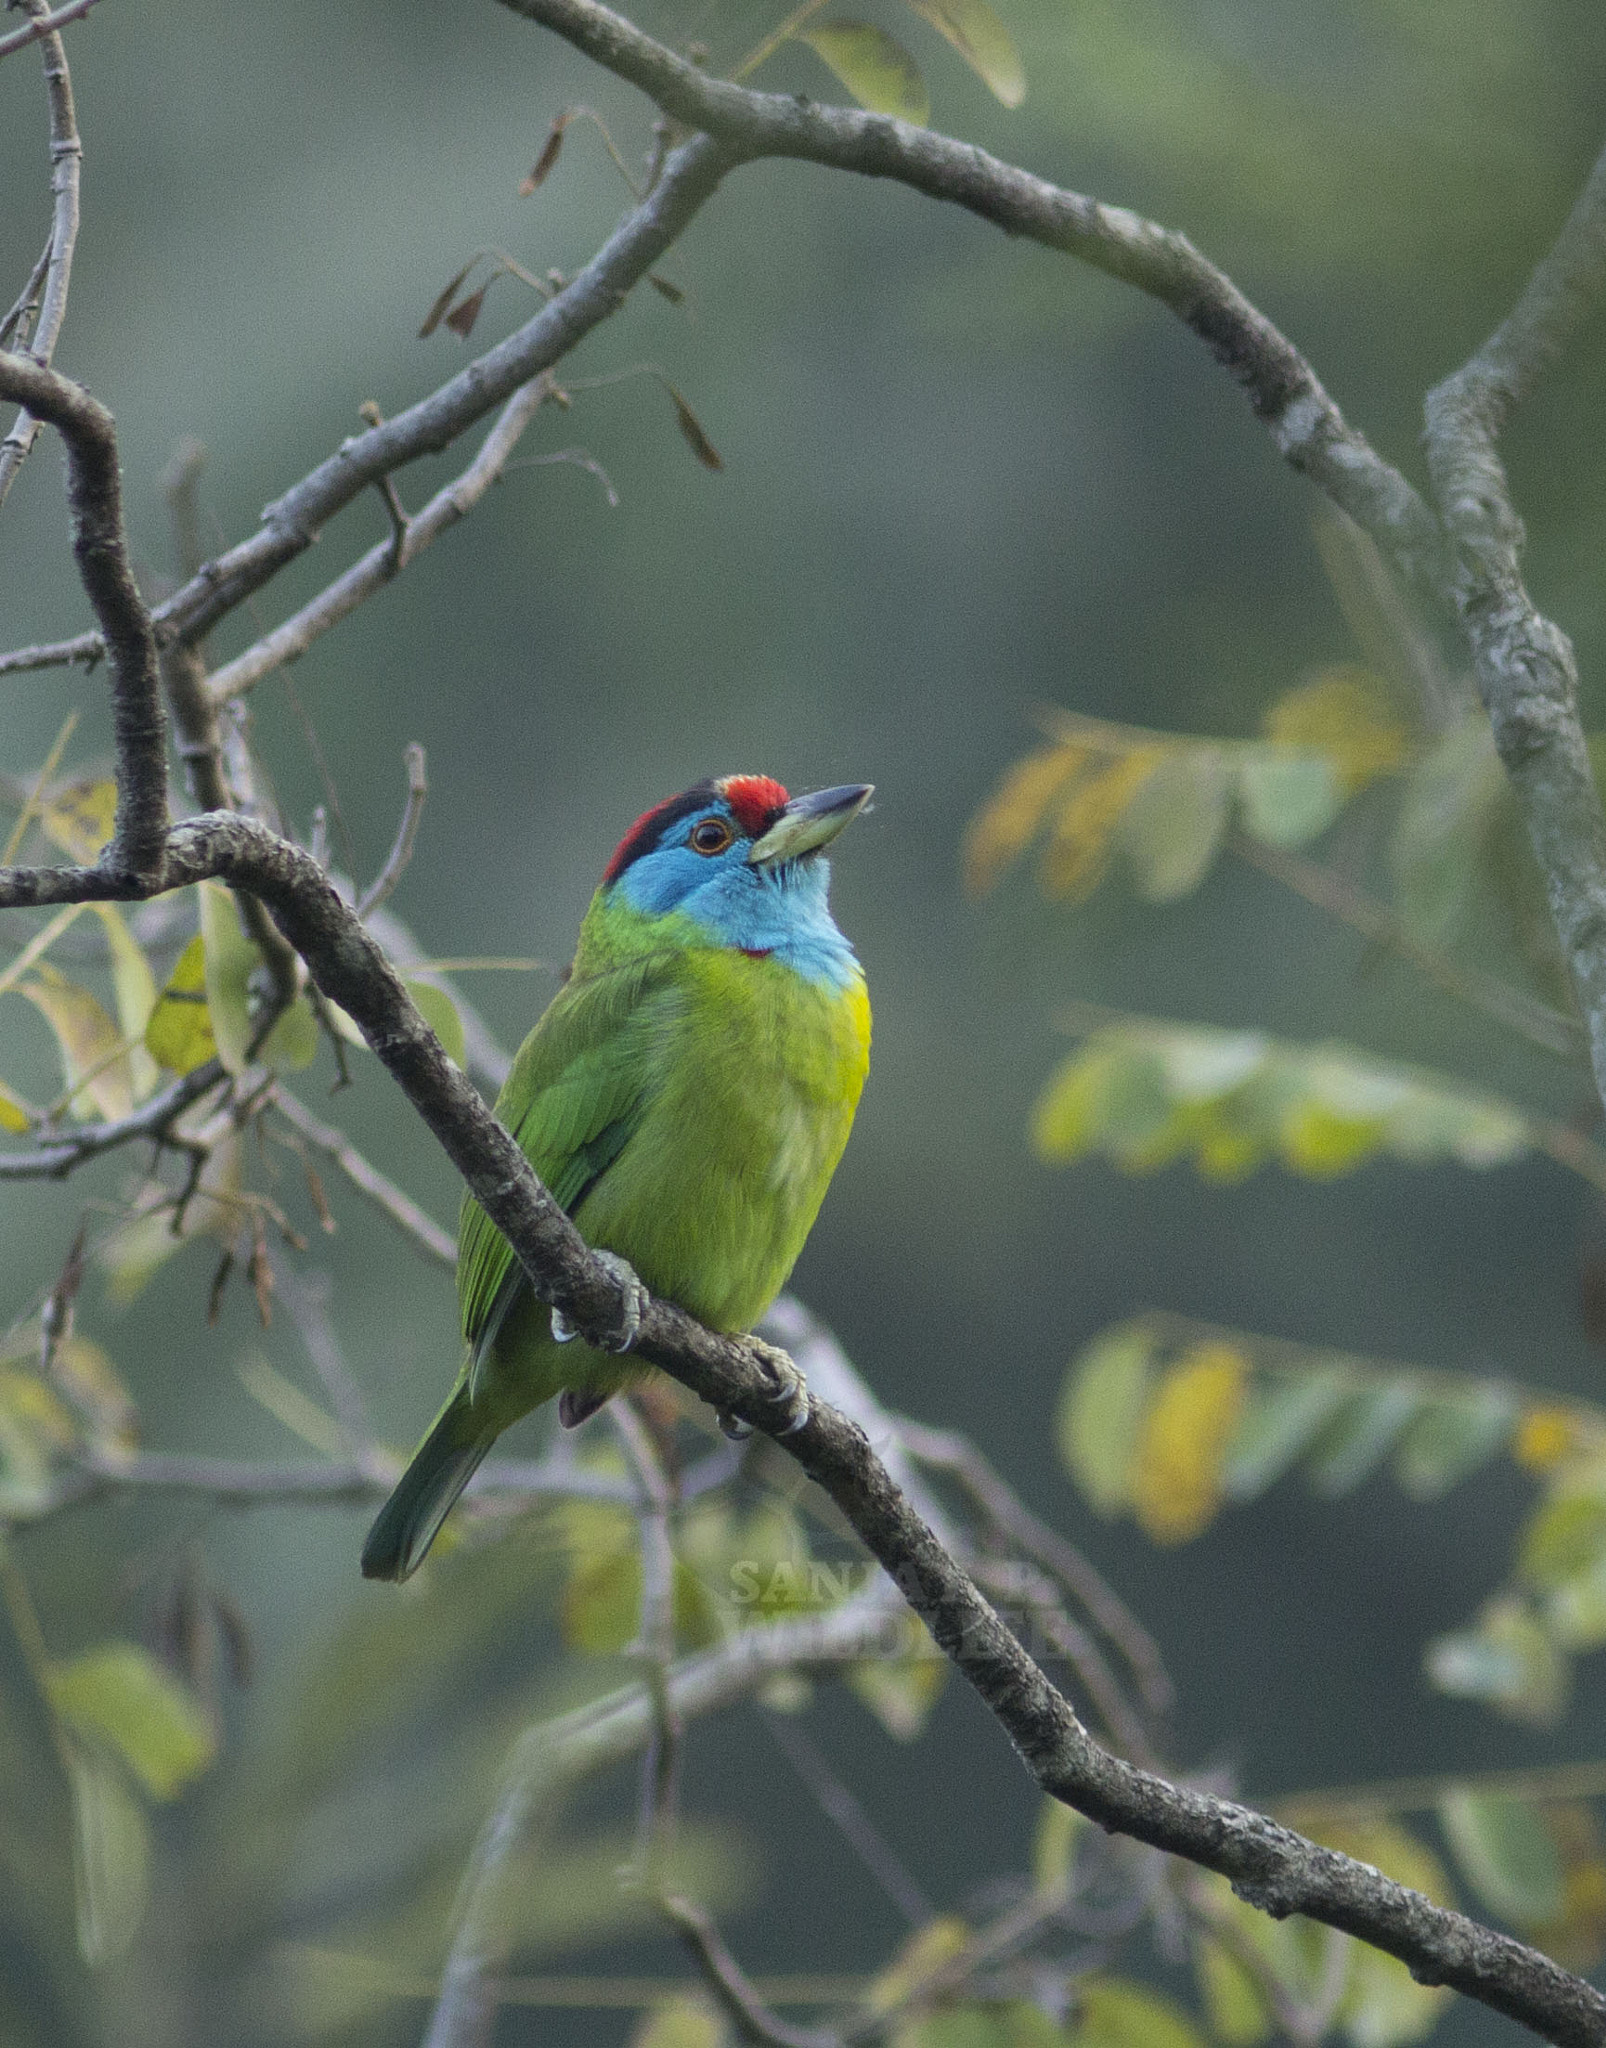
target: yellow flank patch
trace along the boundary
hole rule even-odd
[[[1141,1424],[1131,1478],[1132,1507],[1141,1526],[1156,1542],[1175,1543],[1191,1539],[1207,1526],[1221,1503],[1223,1467],[1244,1402],[1248,1367],[1241,1353],[1226,1344],[1210,1343],[1195,1348],[1167,1369]]]

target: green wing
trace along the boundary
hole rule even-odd
[[[684,1003],[677,954],[663,951],[565,984],[520,1049],[495,1107],[555,1200],[571,1216],[635,1134],[657,1086],[668,1035]],[[522,1275],[505,1240],[471,1196],[464,1199],[459,1230],[458,1290],[463,1334],[477,1362],[521,1288]]]

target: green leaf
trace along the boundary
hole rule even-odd
[[[1224,1489],[1231,1498],[1249,1501],[1275,1483],[1319,1437],[1354,1391],[1354,1377],[1338,1367],[1323,1367],[1312,1371],[1259,1380],[1251,1389],[1248,1402],[1228,1450],[1223,1476]]]
[[[219,1056],[229,1074],[243,1072],[253,1034],[249,982],[260,961],[258,951],[242,929],[233,895],[220,884],[204,880],[199,886],[201,936],[204,942],[204,982],[209,1017]]]
[[[259,1063],[278,1070],[298,1071],[310,1066],[316,1057],[322,1041],[321,1028],[309,997],[303,993],[294,999],[270,1030],[258,1053]]]
[[[423,1017],[440,1040],[449,1057],[460,1067],[465,1064],[465,1042],[463,1028],[455,1004],[447,993],[432,983],[417,979],[410,979],[405,983],[408,991]]]
[[[1480,710],[1453,729],[1423,758],[1408,778],[1390,850],[1396,908],[1414,936],[1438,947],[1453,943],[1469,925],[1480,893],[1481,873],[1489,843],[1509,800],[1508,784],[1496,752],[1487,718]]]
[[[215,1737],[206,1716],[187,1688],[142,1647],[130,1642],[110,1641],[51,1667],[48,1684],[52,1707],[77,1735],[116,1752],[154,1798],[169,1799],[209,1766],[215,1754]]]
[[[1275,846],[1300,845],[1317,836],[1331,824],[1342,806],[1344,792],[1333,764],[1321,755],[1258,747],[1245,750],[1238,760],[1238,784],[1245,825],[1252,835]]]
[[[1091,1506],[1102,1515],[1113,1515],[1129,1504],[1134,1456],[1152,1385],[1153,1341],[1143,1329],[1128,1325],[1102,1334],[1078,1354],[1066,1376],[1059,1403],[1056,1430],[1061,1459]]]
[[[1032,1142],[1040,1157],[1053,1164],[1069,1163],[1102,1145],[1119,1159],[1138,1159],[1159,1140],[1171,1121],[1163,1062],[1154,1046],[1134,1034],[1113,1032],[1101,1034],[1065,1061],[1050,1079],[1032,1114]]]
[[[878,27],[858,21],[838,21],[801,29],[796,37],[815,51],[855,100],[868,111],[894,116],[923,127],[929,119],[930,107],[926,87],[913,57],[898,42]]]
[[[1019,55],[1008,29],[985,0],[905,0],[911,10],[938,30],[1002,104],[1013,109],[1024,99],[1026,84]]]
[[[142,1039],[158,999],[155,979],[144,953],[133,937],[119,909],[111,903],[97,903],[91,906],[101,921],[109,949],[118,1023],[122,1039]],[[158,1078],[154,1062],[142,1044],[128,1054],[134,1100],[143,1100],[154,1088]]]
[[[1504,1596],[1487,1604],[1474,1628],[1441,1637],[1429,1646],[1424,1663],[1431,1683],[1449,1695],[1479,1699],[1513,1719],[1541,1727],[1553,1724],[1565,1709],[1569,1680],[1569,1664],[1555,1640],[1521,1601]]]
[[[893,1658],[883,1656],[858,1662],[848,1669],[848,1684],[889,1735],[900,1741],[914,1741],[922,1732],[943,1689],[949,1665],[925,1631],[920,1629],[914,1653]]]
[[[1519,1550],[1518,1569],[1525,1580],[1548,1591],[1592,1567],[1606,1551],[1606,1500],[1594,1493],[1570,1493],[1558,1495],[1542,1504],[1525,1530]]]
[[[65,1751],[73,1814],[73,1862],[79,1947],[86,1962],[96,1968],[126,1952],[142,1919],[148,1897],[150,1842],[145,1814],[119,1766],[112,1757],[70,1742]]]
[[[1110,1976],[1086,1979],[1079,1989],[1076,2020],[1068,2036],[1073,2048],[1205,2048],[1197,2027],[1172,2000],[1145,1988]]]
[[[1039,1893],[1058,1894],[1067,1888],[1077,1843],[1088,1824],[1076,1810],[1053,1798],[1045,1798],[1040,1805],[1038,1822],[1033,1839],[1031,1866],[1034,1887]]]
[[[1490,1385],[1461,1392],[1429,1395],[1400,1438],[1393,1460],[1396,1480],[1411,1497],[1424,1501],[1437,1499],[1506,1445],[1516,1421],[1516,1401],[1505,1389]]]
[[[1451,1995],[1446,1989],[1417,1983],[1402,1961],[1358,1941],[1352,1945],[1346,1989],[1341,2011],[1344,2030],[1354,2048],[1398,2048],[1423,2039],[1434,2030]]]
[[[217,1048],[206,1003],[204,940],[198,931],[182,951],[145,1027],[145,1049],[162,1066],[177,1074],[186,1074],[215,1056]]]
[[[1133,870],[1139,894],[1151,902],[1170,902],[1195,890],[1217,856],[1227,826],[1230,777],[1226,757],[1220,749],[1206,746],[1180,746],[1167,752],[1131,801],[1118,827],[1119,842]]]
[[[707,2001],[688,1995],[669,1999],[646,2010],[631,2036],[630,2048],[722,2048],[728,2037],[728,2029]]]
[[[1438,1818],[1461,1871],[1488,1909],[1517,1928],[1557,1919],[1564,1905],[1564,1875],[1559,1849],[1538,1808],[1530,1802],[1459,1789],[1445,1797],[1438,1806]]]
[[[1333,1499],[1350,1491],[1372,1474],[1390,1452],[1424,1405],[1420,1386],[1404,1378],[1358,1391],[1330,1425],[1309,1464],[1310,1482],[1318,1492]]]
[[[1271,2018],[1267,2000],[1245,1966],[1222,1944],[1206,1937],[1195,1941],[1193,1957],[1200,1992],[1213,2036],[1228,2048],[1253,2048],[1271,2032]]]

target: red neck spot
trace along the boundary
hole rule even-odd
[[[743,832],[752,839],[760,838],[788,802],[788,792],[778,781],[766,776],[735,775],[726,778],[716,786]]]

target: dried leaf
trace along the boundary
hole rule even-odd
[[[488,282],[463,299],[445,315],[445,325],[465,341],[470,335],[479,315],[490,287]]]
[[[868,111],[894,116],[923,127],[930,118],[929,96],[916,62],[902,45],[880,28],[861,21],[837,21],[799,30],[795,39],[804,42],[819,55],[855,100]]]
[[[701,464],[716,472],[723,470],[723,462],[681,393],[665,379],[664,386],[674,405],[680,430]]]
[[[63,1072],[64,1091],[70,1091],[69,1114],[82,1120],[101,1116],[111,1121],[127,1115],[133,1107],[132,1081],[127,1053],[118,1051],[122,1041],[116,1025],[96,997],[61,973],[49,960],[37,963],[32,977],[18,984],[16,992],[27,998],[45,1018],[56,1038]]]
[[[116,805],[116,782],[105,778],[79,780],[54,793],[39,809],[39,822],[47,837],[73,861],[90,865],[113,834]]]
[[[517,189],[519,197],[529,197],[543,184],[557,163],[562,147],[565,131],[572,117],[570,111],[566,110],[554,118],[544,145],[532,169],[520,183]]]
[[[649,272],[648,277],[649,284],[670,303],[677,306],[683,302],[685,295],[684,290],[659,274]]]
[[[962,856],[963,885],[971,896],[990,890],[1027,847],[1044,822],[1048,808],[1074,775],[1080,773],[1093,757],[1086,747],[1056,745],[1013,764],[966,831]]]
[[[939,31],[1001,103],[1013,110],[1025,97],[1026,83],[1018,50],[1006,26],[985,0],[906,0],[912,11]]]
[[[428,338],[436,330],[466,279],[480,259],[478,252],[450,281],[432,304],[418,335],[420,339]]]
[[[1162,746],[1139,746],[1078,780],[1065,798],[1042,857],[1040,875],[1043,892],[1051,898],[1080,902],[1092,893],[1104,873],[1113,837],[1128,807],[1168,752]]]
[[[124,1039],[142,1040],[158,1000],[154,976],[145,954],[132,935],[119,909],[114,904],[98,903],[91,906],[99,918],[107,939],[119,1027]],[[128,1056],[134,1101],[143,1100],[155,1087],[159,1078],[155,1061],[142,1042],[131,1049]]]

